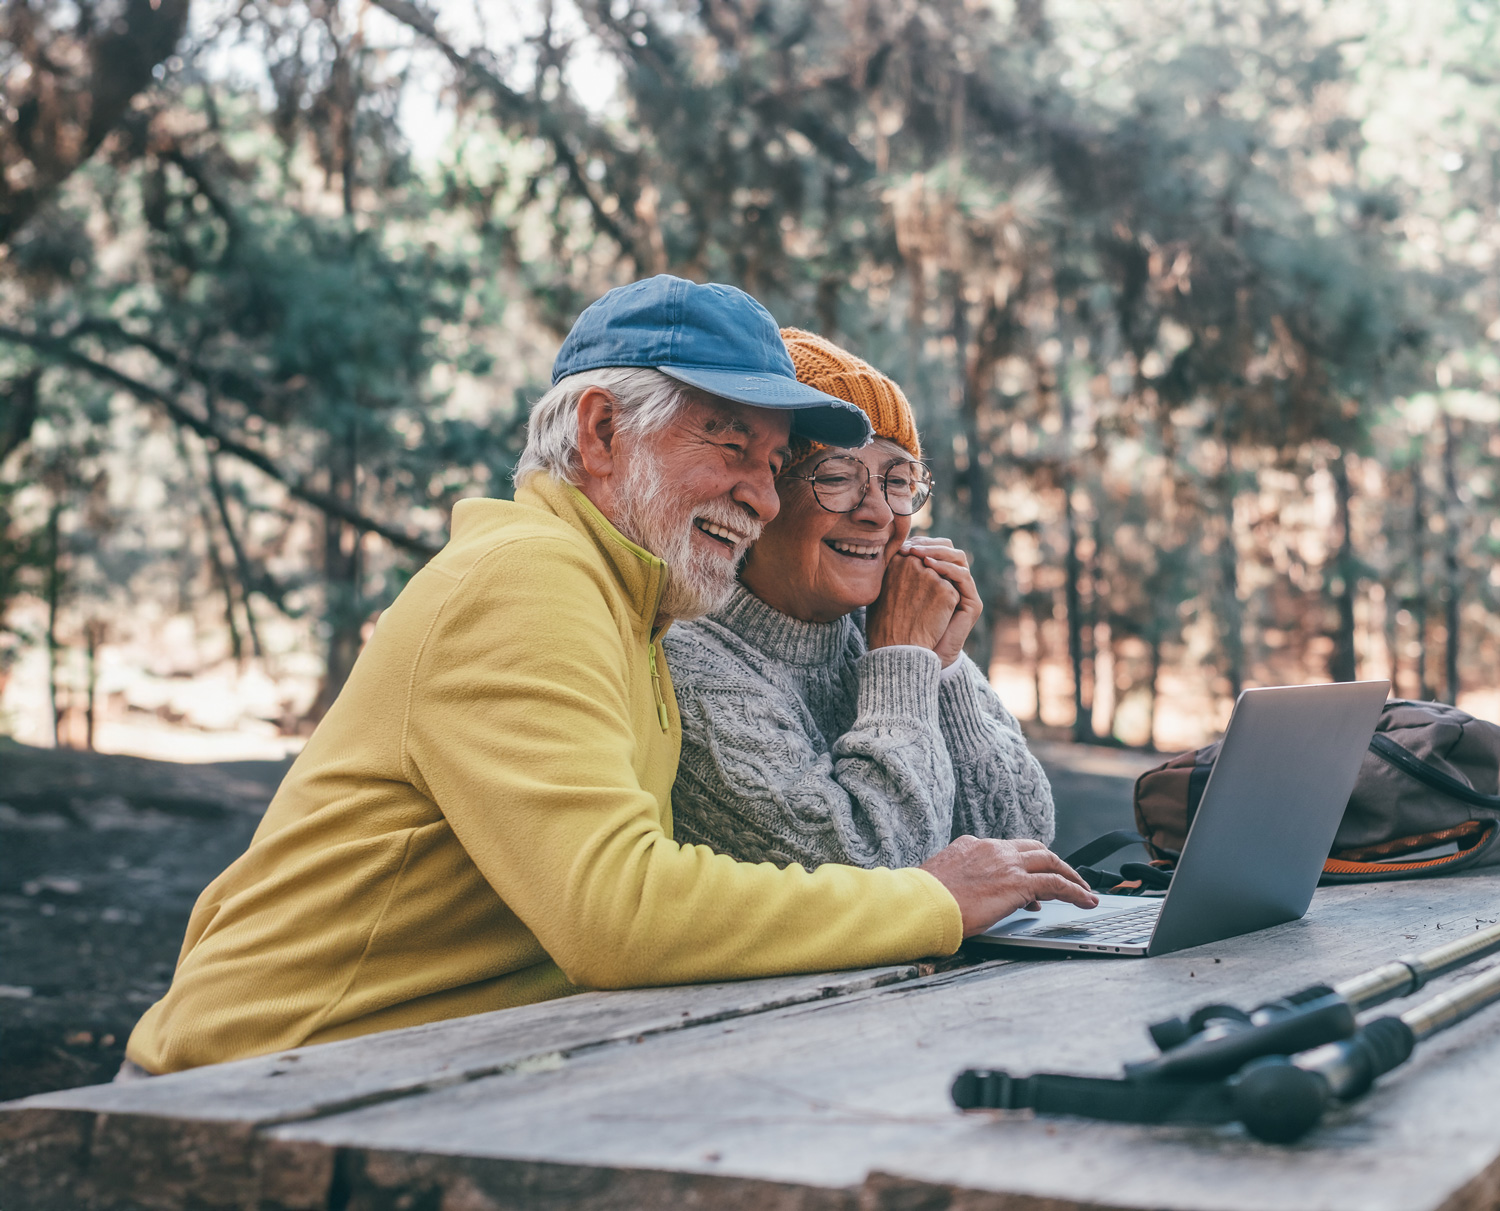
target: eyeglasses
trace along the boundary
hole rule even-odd
[[[827,511],[841,514],[854,512],[865,500],[872,477],[869,467],[860,459],[846,456],[832,456],[815,465],[810,473],[798,475],[787,474],[783,478],[809,481],[818,504]],[[932,493],[932,478],[927,468],[918,461],[891,464],[883,473],[873,477],[880,480],[882,492],[893,514],[900,516],[909,516],[919,511]]]

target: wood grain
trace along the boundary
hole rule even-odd
[[[32,1194],[2,1203],[7,1211],[166,1205],[190,1191],[194,1205],[269,1211],[296,1206],[475,1208],[690,1206],[881,1211],[1164,1207],[1208,1211],[1472,1211],[1493,1206],[1500,1183],[1500,1117],[1492,1109],[1500,1082],[1500,1009],[1438,1037],[1404,1067],[1293,1149],[1259,1145],[1237,1128],[1151,1128],[1060,1119],[959,1115],[947,1099],[951,1077],[966,1065],[1108,1074],[1152,1051],[1143,1025],[1212,1000],[1248,1004],[1425,948],[1500,917],[1500,876],[1479,875],[1409,883],[1322,889],[1304,921],[1157,959],[1002,962],[924,976],[909,968],[815,980],[600,994],[322,1047],[125,1086],[78,1090],[12,1104],[0,1113],[0,1181],[31,1148]],[[159,1132],[149,1174],[123,1175],[131,1132]],[[93,1186],[72,1182],[73,1204],[44,1200],[43,1159],[52,1174],[91,1171]]]

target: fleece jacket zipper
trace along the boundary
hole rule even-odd
[[[657,659],[657,644],[653,641],[648,649],[648,663],[656,704],[657,714],[661,729],[665,734],[669,729],[669,717],[663,694]]]

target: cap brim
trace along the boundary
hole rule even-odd
[[[725,399],[751,406],[792,411],[791,435],[827,445],[858,448],[870,442],[872,431],[867,414],[855,405],[826,394],[789,377],[696,367],[657,365],[658,371],[688,385]]]

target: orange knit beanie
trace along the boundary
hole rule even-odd
[[[790,354],[799,381],[825,393],[860,407],[869,417],[875,436],[892,441],[916,457],[921,458],[921,447],[911,407],[901,388],[892,380],[864,361],[818,335],[794,328],[782,328],[781,334]],[[793,464],[824,447],[815,443],[793,442]]]

